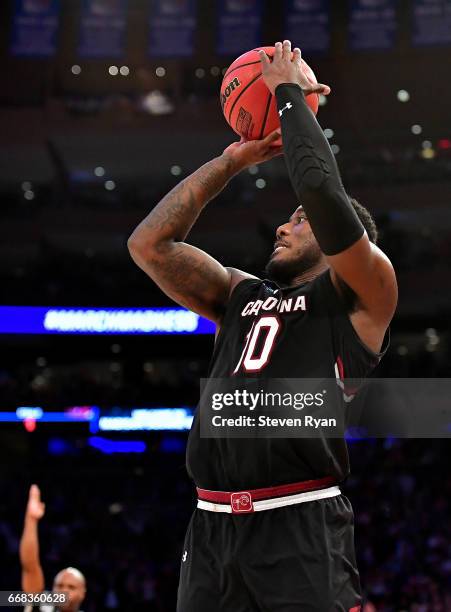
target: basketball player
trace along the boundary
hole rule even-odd
[[[39,554],[38,524],[45,512],[45,504],[41,501],[39,487],[34,484],[30,488],[24,523],[24,528],[20,543],[20,557],[22,572],[22,590],[27,593],[39,593],[44,592],[45,586],[44,574],[40,563]],[[67,602],[56,606],[45,604],[25,607],[25,612],[42,610],[42,612],[75,612],[80,611],[80,606],[86,596],[86,582],[82,573],[77,568],[69,567],[60,571],[55,577],[53,585],[53,593],[67,593]]]
[[[138,226],[129,239],[129,249],[135,262],[176,302],[216,322],[217,334],[208,376],[215,378],[258,376],[262,378],[307,378],[364,377],[376,366],[387,347],[386,333],[397,303],[397,283],[391,263],[376,245],[376,228],[367,210],[346,195],[332,151],[304,97],[311,92],[329,94],[328,86],[309,82],[302,71],[300,49],[291,50],[291,42],[277,43],[273,62],[261,51],[263,79],[278,101],[283,147],[292,184],[301,205],[276,231],[274,248],[263,280],[237,269],[225,268],[205,253],[183,241],[202,210],[239,171],[280,154],[277,132],[260,141],[235,143],[175,187]],[[188,439],[187,468],[197,487],[199,501],[188,528],[183,550],[177,612],[301,612],[360,611],[361,593],[354,551],[352,507],[337,485],[349,474],[347,448],[344,439],[214,439],[201,437],[198,412]],[[306,304],[305,308],[294,309],[296,302]]]

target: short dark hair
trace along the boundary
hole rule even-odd
[[[348,195],[348,199],[356,212],[359,218],[365,229],[369,239],[371,243],[377,244],[378,236],[378,231],[374,220],[370,212],[361,204],[354,198]]]

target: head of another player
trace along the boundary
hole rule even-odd
[[[282,285],[289,286],[301,275],[310,270],[321,269],[322,264],[327,265],[326,259],[319,246],[313,233],[304,210],[300,205],[291,216],[288,222],[278,227],[276,231],[276,241],[274,245],[274,249],[266,266],[265,271],[269,278]],[[374,221],[369,211],[356,200],[350,196],[349,200],[356,212],[366,231],[371,242],[377,243],[377,229]]]
[[[77,612],[86,595],[86,581],[84,576],[77,568],[69,567],[60,571],[55,577],[53,585],[53,593],[63,592],[67,593],[68,599],[65,604],[58,605],[58,609],[67,612]]]

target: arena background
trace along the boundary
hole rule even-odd
[[[0,590],[20,589],[18,548],[29,485],[38,482],[48,509],[40,525],[41,557],[48,588],[57,570],[71,564],[85,573],[89,589],[83,610],[174,611],[182,539],[196,496],[183,466],[187,429],[213,345],[212,333],[196,333],[199,320],[179,313],[147,312],[147,320],[132,317],[137,310],[175,307],[132,262],[125,243],[136,225],[172,186],[235,139],[222,117],[218,94],[224,68],[243,51],[290,36],[332,94],[317,115],[334,148],[347,190],[372,210],[380,228],[380,245],[393,261],[398,277],[401,299],[392,327],[391,348],[375,375],[389,377],[448,377],[450,372],[451,256],[451,2],[447,0],[330,2],[324,1],[209,1],[203,0],[51,1],[0,2],[0,183],[1,205],[0,275],[2,288],[0,376]],[[449,441],[387,438],[349,441],[353,473],[344,487],[355,508],[357,553],[367,602],[365,611],[444,612],[451,609]],[[238,176],[206,210],[188,239],[226,264],[261,274],[274,240],[274,230],[296,206],[283,157]],[[86,332],[87,311],[108,308],[123,316],[125,333]]]

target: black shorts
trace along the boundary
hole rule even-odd
[[[196,509],[191,519],[186,536],[182,555],[177,612],[348,612],[360,611],[361,595],[359,577],[355,558],[353,532],[353,514],[350,502],[345,496],[338,496],[249,514],[235,515]]]

